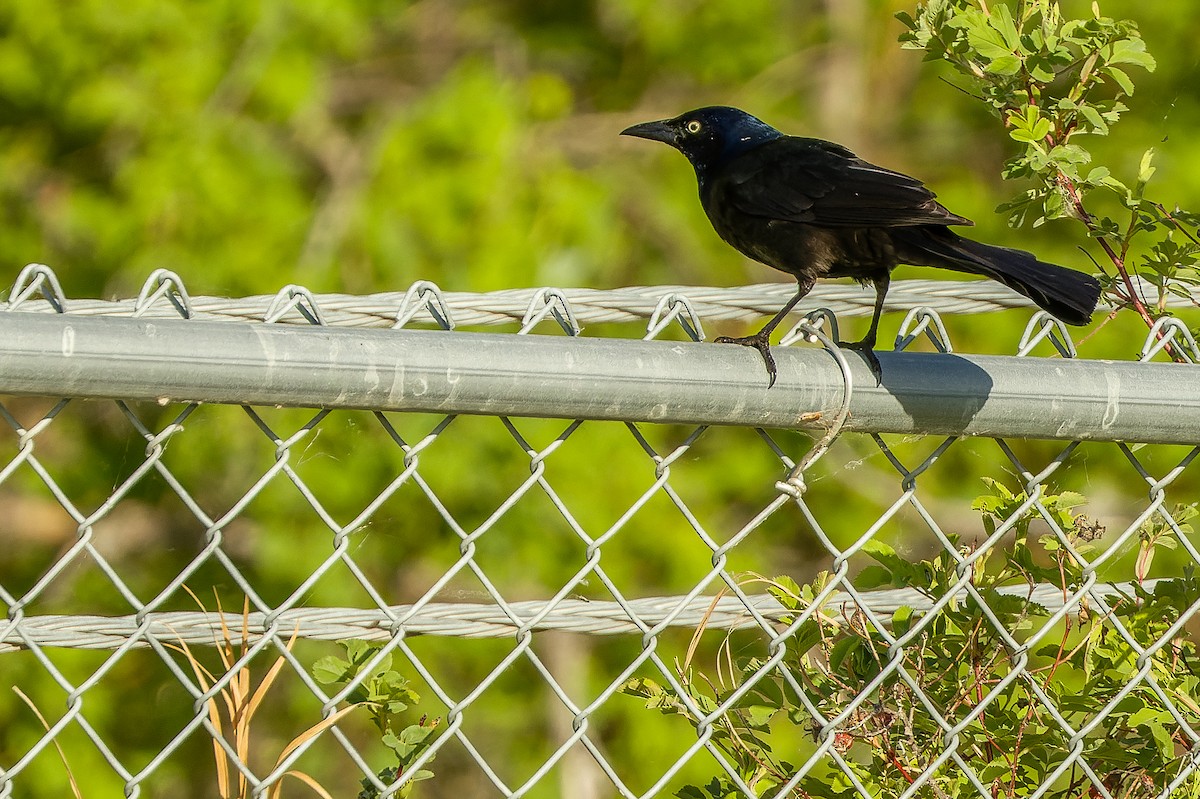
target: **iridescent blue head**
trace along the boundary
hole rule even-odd
[[[702,185],[706,174],[748,151],[783,136],[779,131],[746,112],[728,106],[713,106],[693,110],[672,119],[643,123],[625,129],[622,134],[663,142],[677,149],[687,157],[693,166]]]

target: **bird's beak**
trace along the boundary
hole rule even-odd
[[[626,135],[662,142],[673,146],[677,145],[677,133],[673,126],[669,124],[670,120],[663,120],[637,124],[627,128],[620,133]]]

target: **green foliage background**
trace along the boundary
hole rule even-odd
[[[1036,250],[1044,259],[1090,269],[1078,246],[1093,248],[1069,219],[1014,232],[993,209],[1023,187],[1002,184],[1001,165],[1017,146],[978,102],[949,85],[951,72],[898,47],[900,0],[707,3],[694,0],[317,3],[131,0],[123,4],[10,0],[0,5],[0,263],[12,278],[26,261],[50,263],[70,296],[129,297],[156,266],[177,270],[194,295],[270,294],[289,282],[347,294],[404,289],[417,278],[451,291],[547,285],[606,287],[663,283],[733,285],[784,278],[728,250],[712,232],[697,203],[692,172],[675,153],[616,135],[626,125],[710,103],[738,104],[788,132],[838,140],[872,161],[921,176],[951,209],[976,220],[979,239]],[[1105,14],[1137,19],[1159,69],[1138,79],[1130,110],[1109,138],[1085,137],[1098,162],[1130,180],[1146,147],[1156,145],[1159,192],[1186,208],[1200,207],[1199,18],[1182,4],[1108,0]],[[496,420],[459,419],[421,469],[449,506],[478,524],[528,473],[526,456]],[[268,602],[282,601],[328,552],[328,532],[277,482],[247,512],[228,540]],[[653,464],[619,426],[590,425],[554,456],[555,481],[589,530],[602,530],[653,480]],[[457,542],[416,495],[402,495],[381,510],[356,554],[395,602],[412,600],[458,557]],[[273,462],[273,448],[236,408],[204,408],[166,459],[187,486],[225,509]],[[379,490],[403,468],[402,457],[368,414],[339,414],[324,424],[297,467],[342,523],[357,511],[366,485]],[[55,425],[56,476],[81,506],[92,511],[140,461],[141,444],[117,408],[74,404]],[[578,539],[530,536],[552,510],[545,498],[520,505],[509,527],[482,541],[480,558],[514,598],[545,597],[583,563]],[[735,528],[779,476],[779,463],[764,450],[731,462],[721,457],[746,440],[729,431],[709,431],[685,464],[690,496],[714,531]],[[74,532],[34,474],[22,470],[0,489],[0,504],[33,496],[1,525],[0,581],[12,590],[30,587]],[[202,546],[200,531],[161,484],[148,480],[131,492],[120,535],[151,528],[123,553],[129,572],[146,576],[145,600]],[[644,533],[606,551],[606,567],[640,594],[686,591],[706,568],[707,550],[680,550],[678,515],[657,499],[643,513]],[[0,765],[10,764],[38,735],[36,724],[6,687],[20,684],[52,717],[65,698],[31,656],[0,655]],[[144,700],[143,670],[162,669],[149,653],[133,653],[104,683],[112,702],[88,695],[88,719],[134,751],[154,752],[162,737],[128,722],[121,703]],[[839,462],[857,469],[858,488],[830,479],[814,489],[830,507],[844,508],[844,533],[860,533],[890,500],[870,485],[897,481],[851,441]],[[614,700],[602,721],[639,777],[653,779],[673,759],[636,704]],[[738,566],[808,576],[824,562],[798,520],[766,529]],[[517,671],[499,687],[483,732],[518,772],[544,755],[513,743],[535,674]],[[964,509],[980,490],[979,476],[1001,477],[1007,467],[995,446],[955,455],[923,479],[931,492]],[[422,641],[421,654],[453,665],[445,679],[462,695],[512,643]],[[1136,514],[1137,484],[1096,450],[1084,485],[1065,485],[1103,503],[1114,525]],[[29,612],[77,611],[126,614],[128,606],[95,570],[85,571]],[[1011,352],[1028,314],[954,319],[951,333],[960,351]],[[162,768],[162,795],[210,795],[209,783],[192,786],[192,773],[212,767],[199,740]],[[1080,352],[1086,357],[1132,357],[1146,334],[1135,319],[1118,321]],[[46,754],[23,786],[27,796],[63,796],[63,765]],[[121,784],[76,730],[76,773],[95,772],[94,796]],[[428,795],[478,790],[449,755],[438,757]],[[626,664],[641,650],[636,640],[578,644],[601,665]],[[206,567],[188,581],[205,601],[217,589],[228,608],[241,606],[227,577]],[[54,655],[62,667],[83,680],[104,658],[75,651]],[[309,603],[346,603],[347,575],[315,585]],[[313,716],[314,704],[298,684],[272,712]],[[561,423],[518,422],[536,449],[551,443]],[[9,408],[24,423],[40,418],[50,404],[14,399]],[[286,436],[312,415],[280,410],[266,415]],[[577,667],[580,690],[612,678],[603,665]],[[160,429],[179,409],[136,409],[150,429]],[[413,416],[395,421],[415,441],[437,421]],[[646,430],[656,444],[679,443],[688,431]],[[1,433],[0,463],[17,453],[16,435]],[[309,663],[330,650],[302,643],[297,656]],[[606,464],[605,492],[593,491],[595,464]],[[1065,2],[1068,12],[1086,16],[1090,2]],[[1035,460],[1054,446],[1023,444]],[[279,722],[281,742],[302,729]],[[787,446],[802,447],[803,436],[779,434]],[[937,277],[905,268],[898,277]]]
[[[1057,241],[1053,228],[1031,239],[1007,231],[993,208],[1013,191],[998,184],[1001,160],[1014,149],[981,107],[940,80],[948,73],[896,48],[898,1],[701,3],[389,2],[346,4],[129,2],[117,14],[104,2],[48,6],[15,0],[0,8],[0,261],[14,271],[33,259],[53,264],[73,294],[127,295],[155,266],[177,269],[194,293],[265,293],[294,281],[318,291],[369,292],[431,278],[450,291],[546,284],[604,286],[666,282],[733,284],[779,277],[726,251],[696,209],[690,173],[671,153],[615,136],[625,124],[712,102],[739,104],[789,132],[838,139],[873,160],[921,175],[952,208],[978,221],[980,238],[1031,245],[1048,256],[1085,267],[1071,241]],[[1117,166],[1165,137],[1159,165],[1183,207],[1195,206],[1200,184],[1196,162],[1194,20],[1174,5],[1125,2],[1104,3],[1105,14],[1137,17],[1162,68],[1139,79],[1135,107],[1112,140],[1088,142]]]

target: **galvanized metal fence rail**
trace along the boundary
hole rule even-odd
[[[65,795],[67,776],[88,762],[128,795],[277,795],[287,776],[363,789],[362,795],[659,796],[717,777],[705,796],[808,796],[817,777],[836,795],[880,796],[865,775],[866,746],[894,721],[897,690],[937,731],[932,757],[891,753],[909,796],[998,795],[1004,780],[971,740],[1018,687],[1058,741],[1035,795],[1160,796],[1200,789],[1200,704],[1163,666],[1190,667],[1185,642],[1200,602],[1188,586],[1200,543],[1189,524],[1200,441],[1200,371],[1161,359],[1166,344],[1200,361],[1188,327],[1169,318],[1149,333],[1136,361],[1080,361],[1065,327],[1034,313],[1011,357],[953,354],[940,313],[1029,307],[1008,289],[922,281],[894,286],[890,302],[910,308],[878,386],[862,362],[836,348],[836,317],[870,310],[856,290],[823,286],[812,311],[784,339],[818,344],[779,350],[779,384],[768,391],[756,353],[701,344],[704,321],[748,318],[776,307],[790,289],[720,290],[687,287],[453,295],[423,281],[404,293],[365,298],[316,296],[297,286],[260,299],[190,298],[178,275],[157,271],[134,302],[70,300],[49,268],[33,265],[20,274],[0,318],[0,604],[0,675],[27,700],[0,699],[0,797]],[[977,607],[1005,661],[963,706],[947,707],[919,662],[927,638],[956,606]],[[1126,653],[1126,687],[1084,712],[1053,697],[1038,652],[1086,624]],[[728,733],[769,683],[780,686],[795,715],[786,774],[747,768]],[[250,751],[249,717],[269,715],[247,682],[276,660],[306,705],[301,728],[275,734],[277,758]],[[919,530],[911,559],[946,558],[951,584],[867,591],[857,577],[906,531]],[[985,563],[1035,522],[1065,577],[984,588]],[[871,678],[820,697],[813,676],[837,674],[812,625],[874,641]],[[1124,727],[1163,730],[1169,766],[1156,775],[1097,758],[1096,737]],[[738,633],[760,654],[707,702],[696,677],[702,638]],[[791,564],[827,572],[796,605],[747,576],[780,565],[781,542],[804,539],[811,553]],[[972,469],[1015,488],[1013,505],[964,546]],[[386,671],[415,688],[405,701],[425,715],[402,730],[363,701]],[[1109,528],[1096,546],[1063,526],[1064,485],[1088,496]],[[662,556],[640,543],[649,537],[683,567],[687,589],[667,596],[638,565]],[[1146,641],[1120,609],[1147,606],[1170,589],[1177,600],[1168,623]],[[343,679],[325,679],[330,641],[377,642]],[[582,337],[580,324],[649,320],[643,340]],[[161,714],[114,722],[133,685],[160,696]],[[942,499],[929,477],[951,461],[965,487]],[[197,741],[207,742],[210,776],[191,784]],[[517,324],[517,333],[448,332],[458,325]],[[663,686],[656,712],[634,700],[651,682]],[[459,436],[468,414],[484,418],[490,433]],[[617,436],[636,460],[605,462]],[[471,661],[473,638],[503,644]],[[651,746],[632,729],[667,724]],[[1039,610],[1014,622],[1009,601]],[[545,322],[567,335],[528,335]],[[639,483],[624,470],[638,461],[647,469]],[[933,352],[906,352],[916,340],[932,342]]]

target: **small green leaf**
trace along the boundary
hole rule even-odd
[[[966,48],[989,60],[1013,53],[1018,45],[1016,38],[1009,42],[1002,31],[995,26],[993,18],[986,15],[978,9],[968,9],[960,13],[956,13],[950,25],[966,32]],[[960,48],[964,42],[959,34],[957,44]]]
[[[992,12],[989,18],[990,23],[1000,34],[1006,46],[1011,50],[1017,50],[1020,46],[1020,35],[1008,6],[997,4],[992,7]]]
[[[819,643],[822,637],[820,626],[814,619],[810,618],[802,624],[793,636],[791,645],[794,647],[794,651],[802,654],[807,652]]]
[[[1150,148],[1144,154],[1141,160],[1139,167],[1137,182],[1142,188],[1152,177],[1157,169],[1151,165],[1155,154],[1155,148]]]
[[[329,684],[345,682],[353,674],[350,663],[335,656],[327,656],[319,659],[312,667],[312,675],[319,682],[323,684]]]
[[[854,586],[861,590],[869,590],[893,584],[893,573],[882,565],[870,565],[863,568],[861,572],[853,579]]]
[[[1156,67],[1156,61],[1146,50],[1145,42],[1139,38],[1118,39],[1112,46],[1112,51],[1107,60],[1109,64],[1132,64],[1143,67],[1148,71],[1153,72]]]
[[[881,563],[889,564],[899,559],[894,548],[882,541],[876,538],[872,538],[863,544],[861,551],[869,555]]]
[[[1024,108],[1024,113],[1013,113],[1008,117],[1008,121],[1012,128],[1009,135],[1015,140],[1025,142],[1038,142],[1051,132],[1052,126],[1050,121],[1042,116],[1040,110],[1035,106],[1029,105]]]
[[[431,726],[423,726],[416,723],[405,728],[400,734],[400,739],[406,743],[416,744],[420,743],[432,735],[435,728]]]
[[[1079,145],[1067,145],[1059,145],[1050,150],[1048,156],[1051,162],[1061,166],[1065,164],[1075,165],[1086,164],[1091,160],[1091,154]]]
[[[1083,105],[1078,109],[1080,113],[1093,127],[1093,132],[1103,135],[1107,135],[1109,131],[1109,127],[1095,107],[1088,105]]]
[[[842,667],[845,660],[860,647],[860,639],[848,636],[837,641],[832,648],[829,657],[829,667],[832,672],[843,675],[847,673]]]
[[[675,796],[679,799],[709,799],[713,794],[707,794],[698,787],[691,785],[687,785],[676,791]]]
[[[1056,75],[1055,71],[1040,60],[1034,63],[1026,62],[1026,66],[1031,76],[1037,81],[1043,83],[1049,83],[1055,79]]]
[[[772,717],[779,712],[779,708],[770,706],[760,705],[752,705],[743,709],[746,714],[748,726],[752,729],[758,730],[764,733],[769,731],[768,725]]]
[[[984,766],[980,773],[980,778],[985,784],[989,784],[1000,778],[1008,777],[1012,772],[1012,765],[1006,758],[1000,758]]]
[[[1154,722],[1144,725],[1150,732],[1153,738],[1161,756],[1168,759],[1174,756],[1175,744],[1171,734],[1163,723],[1159,722]],[[1168,715],[1166,721],[1169,723],[1173,723]]]
[[[1017,74],[1021,68],[1021,60],[1015,55],[1007,54],[992,59],[985,69],[987,73],[1003,76],[1009,76]]]
[[[1170,719],[1169,715],[1165,714],[1156,707],[1144,707],[1131,713],[1126,723],[1131,727],[1135,727],[1163,720],[1162,716],[1166,715],[1166,720]]]
[[[388,748],[395,750],[399,747],[403,746],[398,737],[393,732],[389,732],[382,735],[381,742]]]
[[[1119,180],[1110,176],[1108,176],[1101,179],[1101,184],[1119,195],[1128,195],[1130,192],[1128,187]]]
[[[620,691],[625,694],[642,698],[651,698],[664,693],[664,689],[656,682],[648,678],[631,678],[621,686]]]
[[[1114,67],[1109,67],[1104,70],[1105,74],[1112,78],[1126,95],[1130,95],[1134,94],[1134,84],[1127,74],[1121,69]]]
[[[387,747],[393,750],[402,764],[408,762],[420,751],[426,748],[424,744],[426,740],[434,731],[434,727],[417,725],[413,724],[401,731],[399,735],[391,732],[385,733],[380,740]]]
[[[1051,503],[1057,508],[1069,508],[1078,507],[1084,505],[1087,501],[1086,497],[1077,492],[1069,491],[1063,491],[1061,493],[1047,497],[1045,501]]]

